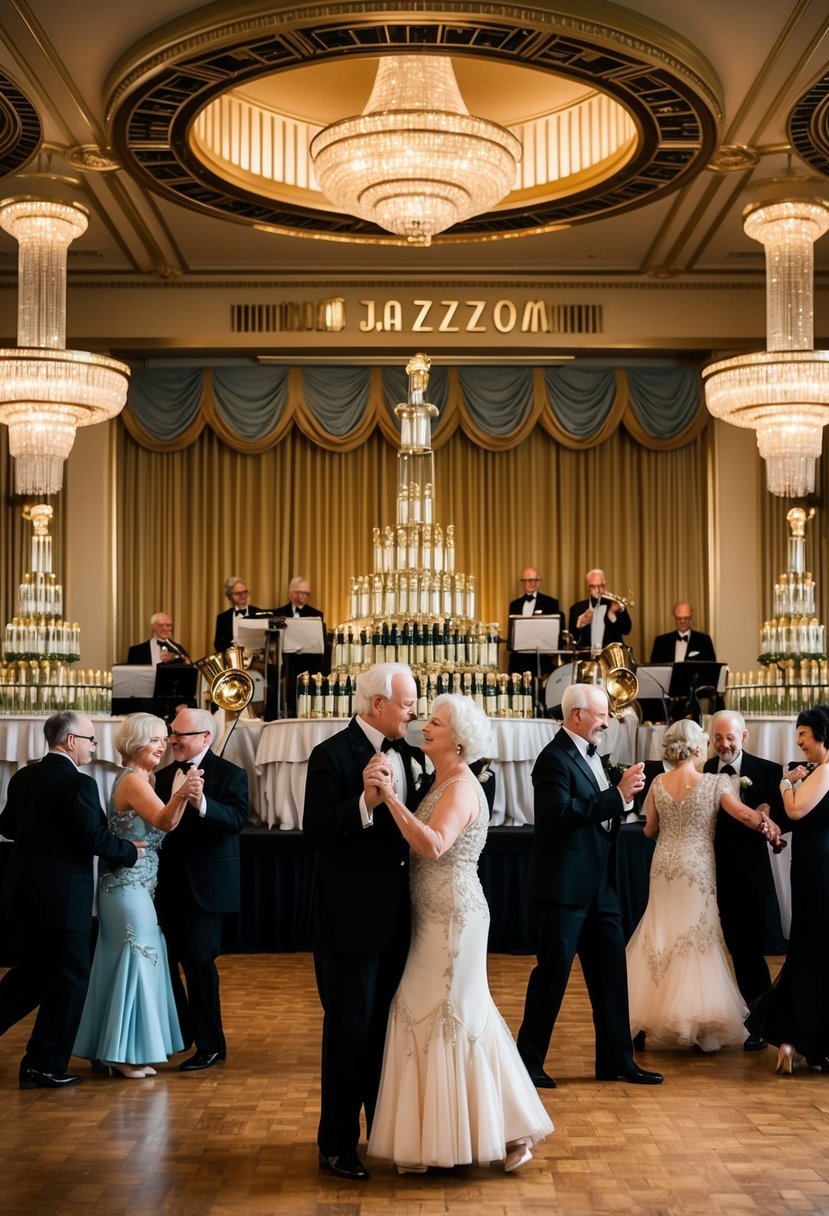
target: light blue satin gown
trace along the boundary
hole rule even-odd
[[[169,976],[165,939],[160,930],[153,900],[157,880],[158,851],[167,833],[146,823],[134,810],[115,810],[115,792],[129,768],[117,777],[109,802],[108,819],[109,829],[120,838],[146,841],[145,855],[132,868],[122,867],[101,873],[97,894],[99,932],[87,996],[73,1054],[85,1058],[132,1065],[163,1063],[174,1053],[184,1049]]]

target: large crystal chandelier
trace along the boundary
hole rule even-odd
[[[357,215],[417,245],[430,245],[432,237],[465,219],[493,208],[512,189],[521,152],[520,141],[508,130],[492,122],[470,115],[458,88],[450,58],[440,56],[420,55],[381,58],[372,91],[363,114],[333,123],[316,134],[309,149],[318,183],[329,201],[346,213]]]
[[[9,451],[15,462],[15,490],[20,495],[52,495],[62,488],[63,464],[72,447],[77,427],[105,421],[119,413],[126,401],[129,367],[106,356],[65,349],[66,279],[68,245],[87,229],[87,213],[79,204],[42,198],[16,198],[0,200],[0,226],[18,241],[18,315],[17,348],[0,348],[0,421],[9,426]]]
[[[716,362],[703,370],[708,410],[715,416],[738,426],[756,429],[759,452],[766,461],[768,490],[775,495],[798,497],[815,491],[815,460],[821,454],[823,428],[829,421],[829,351],[812,350],[814,338],[813,307],[814,242],[829,229],[829,202],[816,198],[792,198],[752,205],[744,211],[744,231],[766,247],[767,350]]]

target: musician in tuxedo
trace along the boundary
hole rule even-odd
[[[363,1181],[369,1175],[357,1153],[362,1107],[370,1131],[379,1083],[389,1006],[402,974],[409,946],[408,849],[371,777],[390,760],[407,807],[414,810],[425,792],[423,753],[405,743],[406,728],[416,717],[417,693],[412,673],[405,664],[380,663],[357,677],[354,715],[345,729],[314,747],[309,760],[302,827],[314,851],[311,901],[313,950],[317,985],[323,1012],[321,1111],[318,1133],[319,1165],[338,1177]]]
[[[283,659],[283,672],[286,693],[285,701],[288,717],[296,717],[296,683],[298,675],[302,672],[327,674],[330,670],[330,653],[324,636],[324,651],[320,654],[284,654]],[[296,576],[290,581],[288,593],[289,601],[274,611],[277,616],[305,618],[323,618],[323,612],[309,604],[311,590],[309,581],[303,576]],[[272,698],[267,710],[265,716],[268,721],[274,716]]]
[[[151,637],[144,642],[129,646],[127,665],[155,666],[160,663],[179,662],[191,663],[191,659],[185,648],[173,640],[172,635],[173,623],[166,612],[155,612],[150,619]]]
[[[593,569],[585,575],[588,598],[574,603],[569,610],[568,629],[573,638],[576,647],[582,649],[601,649],[612,643],[620,643],[631,630],[632,622],[626,607],[605,594],[606,585],[605,574],[601,569]]]
[[[509,616],[559,615],[563,626],[563,620],[558,599],[540,592],[541,577],[537,569],[530,567],[521,570],[520,581],[523,593],[509,604]],[[535,669],[535,655],[513,651],[509,656],[508,669],[511,674]],[[548,674],[552,669],[552,657],[543,655],[540,658],[542,674]]]
[[[771,984],[770,972],[763,952],[769,905],[780,921],[767,841],[760,833],[737,831],[743,825],[721,811],[717,818],[714,840],[718,902],[723,935],[734,965],[736,982],[747,1005],[751,1005]],[[710,742],[717,755],[705,763],[705,772],[725,773],[731,778],[736,794],[746,806],[762,810],[786,832],[791,826],[784,812],[780,790],[783,766],[745,752],[744,747],[748,734],[744,719],[737,711],[723,710],[713,715],[709,730]],[[745,1050],[756,1050],[765,1046],[765,1041],[752,1034],[744,1043]]]
[[[309,604],[311,590],[309,581],[304,576],[296,576],[290,581],[288,592],[289,598],[288,602],[275,610],[275,615],[289,617],[312,617],[323,618],[323,612]]]
[[[9,781],[6,805],[0,817],[0,834],[13,841],[3,891],[3,910],[11,935],[14,964],[0,981],[0,1035],[39,1006],[19,1072],[20,1089],[64,1089],[80,1082],[83,1078],[66,1072],[80,1021],[89,982],[92,952],[93,860],[97,854],[102,865],[132,867],[144,853],[144,844],[121,839],[108,832],[96,781],[79,770],[93,759],[96,743],[93,724],[85,714],[63,711],[48,718],[43,727],[49,751],[41,760],[17,771]]]
[[[566,687],[562,698],[563,726],[539,755],[533,770],[535,823],[529,870],[529,895],[537,914],[537,963],[529,978],[522,1023],[517,1038],[518,1050],[536,1087],[553,1089],[557,1083],[543,1068],[574,958],[578,954],[592,1007],[595,1032],[595,1073],[597,1080],[622,1080],[638,1084],[661,1083],[662,1076],[639,1068],[634,1061],[630,1030],[624,932],[620,905],[609,874],[612,836],[643,784],[642,763],[627,767],[614,787],[610,782],[596,749],[608,727],[608,698],[603,688],[577,683]]]
[[[194,1043],[195,1053],[179,1065],[184,1073],[208,1068],[226,1059],[226,1043],[222,1025],[218,971],[214,962],[220,953],[224,915],[240,910],[239,835],[248,819],[248,784],[246,771],[211,751],[217,728],[213,716],[201,709],[181,708],[173,721],[169,737],[175,762],[157,771],[155,793],[166,803],[183,779],[183,770],[194,765],[202,774],[200,798],[188,802],[178,826],[165,839],[160,855],[156,902],[160,924],[166,938],[169,967],[184,1043]],[[185,974],[186,992],[179,969]]]
[[[230,647],[234,639],[234,617],[253,617],[261,610],[249,603],[249,591],[246,581],[238,576],[230,576],[224,582],[223,591],[226,598],[230,601],[231,607],[216,616],[214,639],[214,651],[223,652]]]
[[[713,641],[708,634],[691,628],[693,617],[693,609],[688,602],[680,602],[673,607],[675,630],[655,637],[653,642],[650,660],[650,664],[656,664],[692,661],[702,661],[717,662]]]

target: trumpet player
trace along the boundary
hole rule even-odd
[[[585,577],[587,598],[574,603],[569,610],[568,628],[577,648],[599,651],[611,643],[619,643],[631,631],[632,623],[625,603],[606,594],[606,583],[604,571],[598,568],[588,571]]]

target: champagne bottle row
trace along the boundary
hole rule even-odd
[[[55,573],[25,573],[23,582],[18,587],[18,617],[35,617],[60,618],[63,614],[63,588],[57,583]]]
[[[111,672],[98,670],[78,670],[69,668],[65,662],[31,661],[16,662],[0,666],[0,715],[48,715],[61,710],[75,710],[92,714],[111,715]]]
[[[467,672],[443,672],[415,675],[418,696],[417,717],[424,720],[431,715],[434,698],[443,693],[457,693],[470,696],[481,709],[491,717],[514,718],[534,718],[536,696],[535,681],[531,673],[507,675],[481,671]],[[353,701],[358,671],[342,669],[327,675],[301,673],[296,681],[297,718],[349,718],[353,713]]]
[[[773,590],[773,613],[775,617],[806,615],[810,617],[815,613],[815,583],[809,571],[801,573],[793,571],[781,575]]]
[[[5,626],[3,651],[5,660],[47,659],[74,662],[80,658],[80,630],[78,624],[51,619],[42,614],[40,617],[15,617]]]
[[[471,621],[475,618],[476,598],[476,581],[474,576],[460,573],[432,573],[422,570],[408,571],[402,570],[349,578],[348,609],[349,619],[359,621],[367,618],[400,617],[454,617]]]
[[[761,629],[761,650],[763,657],[768,656],[767,662],[779,657],[791,656],[812,657],[818,659],[825,655],[825,627],[814,617],[789,615],[765,622]]]
[[[805,659],[783,663],[771,663],[768,668],[757,671],[729,673],[726,695],[727,707],[746,716],[792,716],[817,704],[829,704],[829,661]]]
[[[351,624],[340,625],[335,632],[332,649],[332,667],[336,669],[368,666],[382,662],[400,662],[415,667],[446,664],[470,667],[498,668],[499,626],[495,623],[474,628],[468,622],[448,619],[387,619],[357,631]]]

